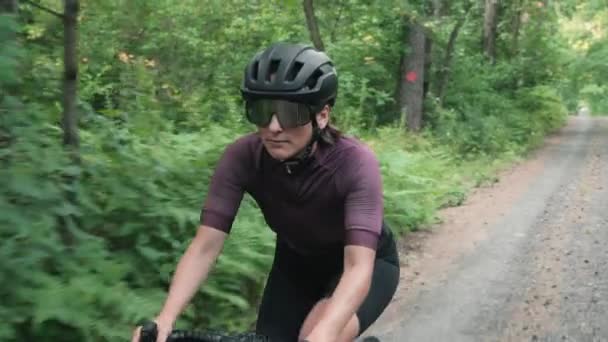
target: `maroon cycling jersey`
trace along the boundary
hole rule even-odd
[[[201,224],[229,233],[245,191],[249,193],[259,206],[269,227],[284,241],[296,250],[305,253],[323,252],[347,245],[358,245],[376,249],[381,230],[383,214],[382,184],[379,164],[372,150],[354,138],[341,136],[333,145],[318,144],[308,164],[297,173],[289,174],[284,164],[272,158],[264,148],[261,138],[254,132],[238,139],[226,148],[212,176],[207,197],[201,212]]]

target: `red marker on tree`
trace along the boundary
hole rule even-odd
[[[406,80],[411,83],[414,83],[417,79],[417,73],[414,71],[408,71],[406,75]]]

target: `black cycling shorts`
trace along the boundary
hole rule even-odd
[[[330,253],[317,256],[303,256],[297,253],[277,238],[274,260],[266,285],[259,310],[256,328],[256,333],[268,336],[271,342],[288,342],[297,341],[300,328],[308,314],[319,300],[330,296],[337,285],[341,275],[343,266],[343,248]],[[359,334],[365,331],[380,315],[390,302],[396,290],[399,281],[400,271],[397,250],[393,236],[387,226],[383,225],[383,230],[378,246],[370,290],[366,298],[356,313],[360,327]]]

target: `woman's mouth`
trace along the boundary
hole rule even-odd
[[[266,139],[267,142],[274,145],[279,145],[284,144],[288,142],[287,140],[282,140],[270,139]]]

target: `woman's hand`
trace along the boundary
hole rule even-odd
[[[165,342],[171,333],[173,329],[174,325],[174,320],[163,318],[160,316],[153,320],[156,325],[157,337],[155,342]],[[141,332],[142,327],[138,326],[133,333],[131,342],[140,342]]]

